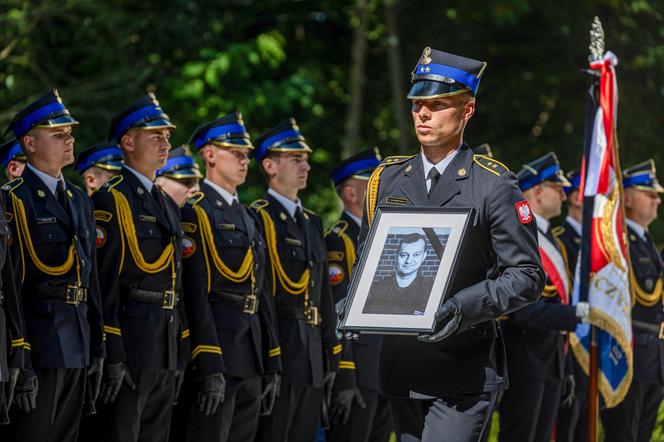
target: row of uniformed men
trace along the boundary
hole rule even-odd
[[[552,152],[525,165],[517,175],[520,187],[526,197],[530,210],[523,212],[524,217],[534,216],[537,225],[539,249],[547,279],[542,297],[536,302],[508,315],[500,321],[505,340],[510,387],[503,393],[498,410],[500,414],[500,441],[549,441],[554,433],[556,441],[588,441],[588,383],[587,376],[573,355],[568,333],[575,330],[579,322],[588,322],[588,304],[581,302],[571,306],[572,282],[581,243],[582,207],[579,197],[580,174],[578,169],[563,175],[556,155]],[[631,386],[623,402],[611,409],[604,409],[601,415],[606,441],[649,441],[655,424],[659,406],[664,398],[664,310],[662,285],[664,272],[661,255],[648,232],[648,227],[656,218],[663,188],[657,180],[654,160],[649,160],[623,170],[624,203],[631,261],[629,272],[632,286],[632,324],[634,336],[634,374]],[[550,220],[560,215],[564,200],[569,208],[563,225],[552,228]]]
[[[332,423],[329,440],[386,440],[393,427],[386,399],[378,394],[377,361],[378,343],[368,339],[342,348],[335,334],[336,319],[334,300],[342,299],[351,270],[368,174],[381,162],[373,148],[341,163],[332,178],[345,206],[344,216],[325,237],[320,219],[302,206],[297,193],[307,186],[310,149],[292,118],[251,141],[239,114],[231,114],[197,128],[190,142],[206,166],[205,180],[187,148],[170,149],[169,134],[175,127],[151,93],[135,102],[112,119],[109,141],[83,150],[74,163],[88,188],[88,195],[63,178],[62,168],[74,162],[73,126],[77,125],[55,89],[18,112],[10,125],[17,141],[6,143],[0,151],[8,175],[15,178],[2,188],[3,216],[0,220],[0,248],[4,301],[0,310],[0,404],[2,440],[40,441],[109,440],[113,441],[224,440],[312,441],[319,423]],[[266,173],[269,189],[265,197],[248,208],[238,202],[237,188],[245,182],[251,152]]]

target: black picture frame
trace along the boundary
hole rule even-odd
[[[459,267],[459,261],[475,211],[470,208],[422,207],[378,206],[366,242],[349,284],[344,311],[338,329],[344,332],[384,334],[401,334],[414,335],[434,332],[436,325],[434,314],[450,295],[448,291]],[[424,238],[424,260],[429,255],[428,250],[435,250],[438,263],[427,297],[420,296],[431,278],[425,278],[425,271],[431,273],[431,264],[422,271],[423,261],[418,264],[416,275],[404,289],[390,290],[392,282],[384,284],[378,278],[380,272],[385,273],[386,263],[389,259],[389,253],[393,254],[395,281],[398,273],[397,255],[407,236],[413,241],[417,236]],[[407,293],[408,286],[415,284],[419,277],[419,283],[411,290],[417,296],[405,302],[399,294]],[[409,311],[417,304],[426,306],[423,311]],[[401,236],[395,250],[395,239]],[[444,244],[440,240],[446,235]],[[392,295],[394,303],[389,302]],[[423,234],[417,233],[418,228]]]

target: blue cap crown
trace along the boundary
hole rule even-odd
[[[111,171],[119,171],[123,164],[123,157],[122,150],[113,142],[102,141],[94,144],[86,148],[80,152],[74,164],[74,168],[79,174],[83,174],[87,169],[94,166],[103,169]]]
[[[0,160],[5,168],[8,166],[10,161],[15,160],[26,162],[26,158],[18,142],[14,139],[10,139],[0,145]]]
[[[222,147],[242,147],[253,148],[249,135],[246,129],[240,112],[234,112],[234,113],[224,116],[197,128],[189,142],[197,151],[208,144],[213,144]]]
[[[169,178],[178,180],[180,179],[203,178],[198,165],[193,158],[190,148],[187,145],[183,145],[170,150],[167,162],[165,166],[157,171],[156,176],[163,176]]]
[[[567,187],[566,186],[564,190],[566,194],[570,194],[573,190],[578,190],[580,186],[581,176],[580,169],[574,169],[576,170],[569,171],[566,176],[571,185]]]
[[[371,174],[377,166],[381,163],[382,159],[379,151],[377,147],[373,147],[365,150],[357,154],[342,161],[333,171],[331,176],[335,186],[337,186],[347,179],[352,177],[368,179]]]
[[[162,109],[153,93],[149,93],[133,103],[128,107],[113,118],[110,129],[109,136],[109,141],[115,140],[119,143],[123,135],[130,129],[136,128],[151,129],[156,129],[167,128],[174,129],[176,126],[172,124],[169,117]]]
[[[52,89],[44,95],[21,110],[16,114],[5,133],[7,133],[12,130],[17,140],[20,140],[22,136],[35,127],[45,127],[49,128],[75,125],[80,124],[70,114],[63,103],[56,89]]]
[[[300,132],[296,122],[294,118],[290,118],[282,123],[267,131],[255,140],[255,144],[256,148],[254,153],[257,161],[261,161],[270,152],[312,152],[311,148],[307,145],[305,139]]]
[[[481,77],[486,67],[487,63],[433,49],[426,46],[411,76],[412,87],[406,98],[411,99],[429,99],[449,96],[468,91],[475,97],[479,86]]]
[[[658,192],[659,193],[664,193],[664,189],[660,184],[656,176],[656,171],[655,164],[653,159],[649,159],[642,163],[629,167],[623,171],[623,186],[625,189],[629,188],[633,188],[641,190]]]
[[[551,152],[529,163],[525,164],[517,174],[520,189],[524,191],[546,181],[558,183],[565,187],[571,186],[563,174],[558,160],[555,153]]]

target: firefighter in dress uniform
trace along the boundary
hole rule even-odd
[[[116,143],[104,141],[91,145],[80,152],[74,164],[74,168],[82,177],[88,195],[90,196],[111,178],[120,173],[123,162],[121,150]]]

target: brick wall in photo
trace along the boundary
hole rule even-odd
[[[373,281],[375,282],[394,275],[397,249],[402,237],[407,236],[403,234],[388,234],[379,262]],[[430,277],[434,278],[440,261],[437,257],[428,239],[426,239],[426,243],[427,257],[420,268],[420,272],[426,277]],[[438,235],[443,247],[447,244],[448,235]]]

